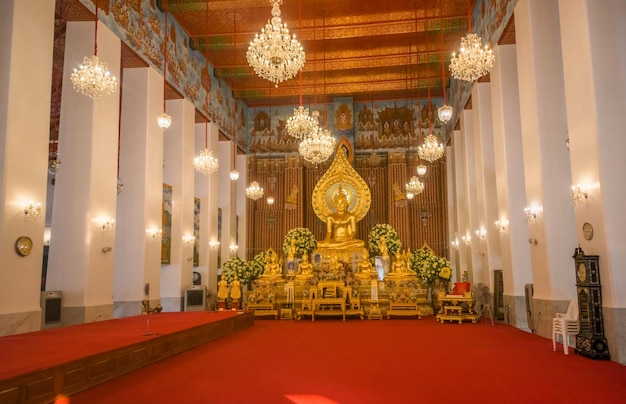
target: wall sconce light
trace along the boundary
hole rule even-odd
[[[183,236],[183,241],[188,245],[193,245],[195,242],[195,237],[190,235],[187,235]]]
[[[529,244],[536,245],[538,244],[538,240],[535,238],[529,238],[528,240]]]
[[[115,220],[111,218],[101,218],[100,221],[102,228],[104,232],[110,232],[114,230],[115,226]]]
[[[219,248],[220,242],[215,240],[211,240],[209,243],[209,247],[213,249],[217,248],[218,246]]]
[[[146,230],[147,233],[152,236],[153,239],[161,239],[162,237],[162,229],[153,227]]]
[[[496,222],[495,220],[495,225],[497,233],[500,234],[504,233],[508,224],[508,221],[506,220],[497,220]]]
[[[36,220],[40,218],[42,213],[41,204],[39,203],[35,203],[31,200],[24,208],[24,213],[27,219]]]
[[[413,199],[415,195],[411,192],[407,192],[406,195],[406,196],[408,200],[412,200]]]
[[[533,206],[532,207],[528,207],[524,208],[524,212],[525,220],[526,223],[529,223],[535,220],[537,216],[538,208],[537,208]]]
[[[462,240],[465,244],[469,246],[471,243],[471,236],[464,236],[463,235]]]
[[[485,239],[487,233],[485,229],[483,228],[480,229],[475,232],[475,233],[479,239]]]
[[[458,238],[455,238],[451,243],[451,245],[454,249],[458,249],[459,245],[459,241]]]
[[[275,201],[274,197],[272,196],[268,196],[266,201],[267,201],[268,206],[269,205],[273,205]]]
[[[106,246],[102,248],[102,252],[104,253],[108,253],[112,251],[112,247],[108,246]]]
[[[588,197],[588,193],[587,189],[579,184],[578,184],[571,186],[570,197],[570,203],[572,206],[576,206],[582,204]]]
[[[238,250],[238,245],[234,244],[231,244],[229,247],[229,248],[231,252],[232,253],[236,253]]]

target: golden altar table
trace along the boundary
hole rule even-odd
[[[447,295],[439,296],[438,298],[440,305],[440,310],[436,316],[436,319],[442,323],[445,321],[456,321],[460,324],[465,320],[470,320],[474,324],[479,320],[479,315],[474,310],[475,300],[471,294],[464,295]]]

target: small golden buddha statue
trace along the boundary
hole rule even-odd
[[[286,202],[295,205],[297,205],[297,199],[298,189],[297,185],[294,185],[291,190],[291,191],[286,200]]]
[[[309,277],[311,277],[313,272],[313,266],[309,261],[307,252],[302,255],[302,261],[299,263],[296,278]]]
[[[395,256],[394,261],[392,264],[391,270],[388,276],[399,276],[416,275],[416,273],[408,267],[407,263],[400,252],[399,250]]]
[[[265,270],[261,276],[261,278],[267,278],[282,277],[282,272],[280,266],[278,263],[278,256],[271,248],[267,255],[266,260]]]
[[[356,222],[355,215],[347,210],[348,204],[348,200],[341,187],[340,187],[330,202],[335,209],[335,212],[328,215],[326,222],[327,230],[325,238],[318,242],[318,247],[325,248],[357,248],[364,247],[364,241],[355,238],[356,230]]]
[[[367,250],[364,250],[362,260],[358,263],[357,268],[355,275],[358,278],[368,278],[372,277],[377,273],[373,267],[371,263],[369,258],[369,254]]]

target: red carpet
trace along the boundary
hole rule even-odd
[[[582,402],[605,403],[624,403],[626,394],[626,367],[610,361],[596,361],[573,354],[565,356],[560,345],[553,353],[551,341],[504,325],[493,326],[484,322],[477,324],[438,324],[432,316],[418,320],[351,320],[344,322],[334,320],[306,321],[257,321],[254,326],[70,397],[71,404],[118,403],[348,403],[573,403]]]
[[[169,334],[195,326],[216,321],[238,315],[234,312],[187,312],[185,313],[163,313],[147,316],[137,316],[91,323],[5,337],[0,338],[0,381],[19,375],[86,357],[144,341],[148,338]],[[147,328],[147,320],[149,320],[149,330],[152,336],[143,336]]]

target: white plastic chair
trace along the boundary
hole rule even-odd
[[[579,332],[578,311],[578,302],[577,299],[570,301],[570,303],[566,313],[557,313],[553,320],[552,338],[553,350],[556,351],[556,344],[558,341],[558,335],[561,335],[563,344],[564,354],[568,355],[569,341],[569,336],[575,336]]]

